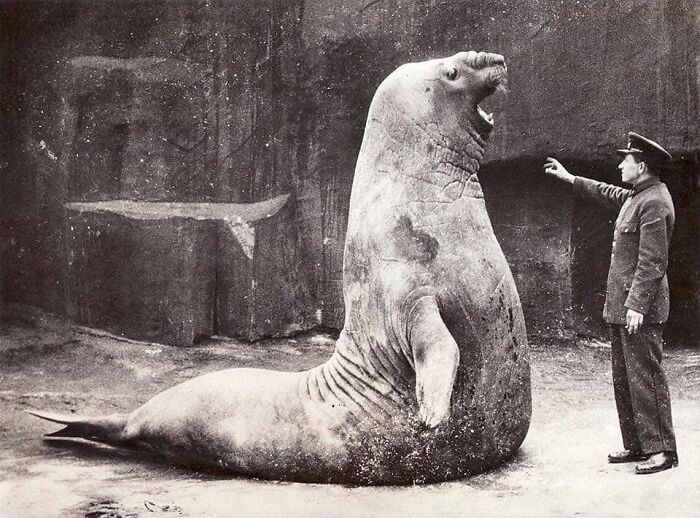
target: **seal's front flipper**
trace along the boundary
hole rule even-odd
[[[416,302],[409,314],[408,325],[408,340],[412,351],[416,376],[416,393],[419,409],[419,418],[428,426],[433,428],[444,422],[449,416],[452,391],[459,361],[459,350],[457,344],[447,328],[439,312],[437,302],[434,296],[424,296]]]

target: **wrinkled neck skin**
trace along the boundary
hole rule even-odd
[[[334,354],[328,362],[311,372],[312,384],[324,398],[334,398],[365,415],[396,425],[397,420],[416,423],[415,375],[411,348],[406,339],[408,306],[421,294],[420,286],[415,290],[416,263],[396,256],[388,236],[392,234],[398,218],[407,217],[414,229],[444,224],[457,212],[463,214],[467,211],[485,212],[482,193],[477,174],[484,153],[485,137],[466,120],[458,131],[451,129],[450,134],[437,123],[418,120],[399,110],[394,103],[381,97],[371,107],[354,179],[346,244],[346,261],[344,272],[345,323]],[[448,207],[461,200],[460,206]],[[354,258],[347,262],[348,253]]]
[[[484,148],[490,128],[477,128],[467,119],[459,121],[459,128],[445,128],[430,117],[417,119],[404,112],[394,103],[382,96],[371,108],[355,176],[351,201],[351,216],[377,210],[376,197],[392,196],[389,192],[378,192],[377,186],[393,181],[394,197],[401,201],[414,201],[418,203],[442,203],[455,201],[463,197],[483,197],[477,174],[484,155]],[[392,177],[383,180],[382,175]],[[404,187],[398,191],[396,185]]]

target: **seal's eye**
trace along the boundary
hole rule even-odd
[[[454,67],[447,71],[446,75],[447,79],[452,81],[456,79],[458,75],[458,73],[457,69]]]

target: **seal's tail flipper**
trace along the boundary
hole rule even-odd
[[[31,410],[27,410],[27,413],[48,421],[64,425],[65,427],[53,433],[45,434],[45,438],[81,438],[112,445],[124,445],[129,442],[125,434],[125,430],[127,418],[127,414],[116,414],[99,417],[90,417],[68,416],[54,413]]]

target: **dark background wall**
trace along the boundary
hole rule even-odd
[[[700,10],[691,0],[562,2],[551,0],[508,1],[371,0],[79,1],[7,2],[0,5],[2,52],[0,65],[2,154],[0,158],[3,300],[66,314],[69,279],[65,202],[119,200],[251,203],[290,193],[298,242],[292,255],[305,285],[301,306],[319,312],[314,323],[335,327],[342,326],[342,254],[353,170],[370,100],[378,83],[400,63],[475,49],[504,53],[510,73],[510,95],[490,100],[497,122],[481,173],[491,218],[518,282],[530,333],[549,336],[571,333],[602,334],[601,313],[613,217],[571,197],[569,191],[542,175],[543,158],[553,154],[579,174],[614,182],[617,178],[614,149],[624,143],[624,134],[631,129],[661,141],[676,157],[666,178],[679,214],[670,267],[673,312],[667,335],[677,344],[697,345],[700,299],[698,288],[699,90]]]

